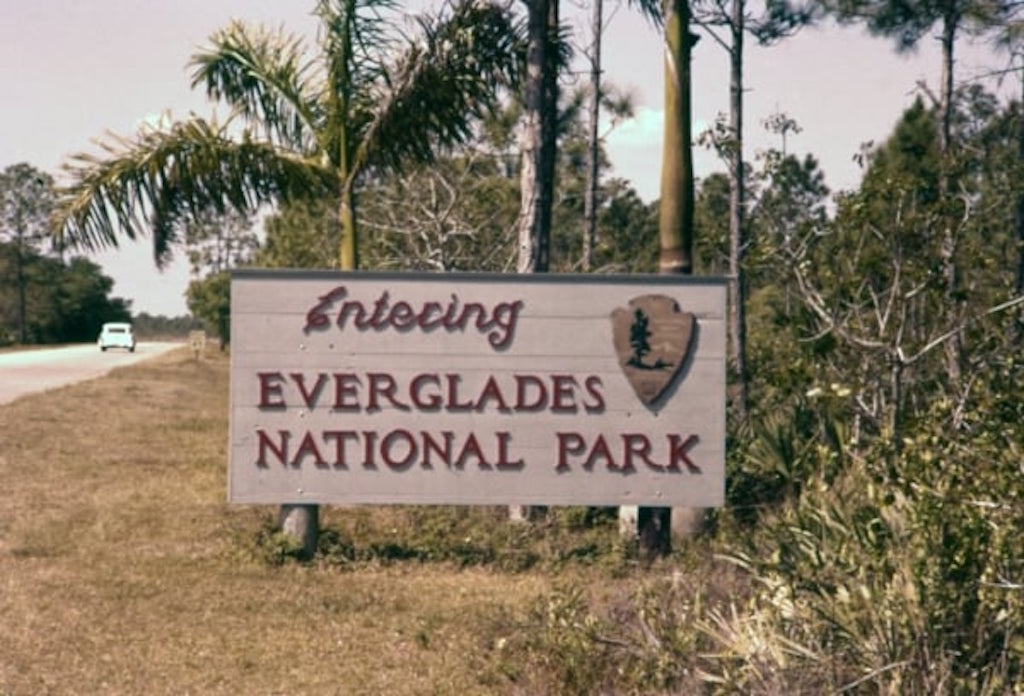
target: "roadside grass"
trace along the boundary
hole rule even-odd
[[[429,507],[324,508],[321,552],[313,563],[300,564],[273,528],[277,509],[226,504],[228,359],[212,349],[198,362],[183,348],[96,380],[18,400],[0,410],[0,694],[124,693],[526,694],[647,692],[652,684],[676,685],[686,665],[659,674],[667,635],[688,650],[696,632],[692,625],[653,626],[671,614],[677,622],[685,616],[652,605],[642,617],[634,610],[649,585],[671,585],[676,593],[700,593],[709,582],[723,599],[734,589],[735,577],[717,567],[700,541],[649,567],[619,540],[613,514],[581,508],[553,509],[540,523],[509,524],[504,509]]]

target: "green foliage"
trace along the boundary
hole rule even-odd
[[[138,337],[148,339],[158,339],[172,337],[185,339],[190,331],[203,328],[203,324],[197,319],[191,316],[184,316],[170,317],[143,312],[134,316],[132,320],[134,331]]]
[[[393,506],[381,508],[359,508],[336,512],[327,507],[315,562],[341,568],[355,568],[362,564],[441,563],[462,567],[487,567],[506,572],[522,572],[535,569],[549,571],[584,566],[604,568],[610,573],[618,573],[632,561],[618,538],[615,509],[575,507],[552,509],[537,524],[508,524],[506,508],[489,508],[434,506],[412,507]],[[274,520],[267,516],[254,538],[245,544],[251,557],[273,564],[302,560],[301,549],[280,534]]]
[[[252,230],[252,222],[247,216],[231,213],[217,216],[206,212],[197,220],[187,222],[184,242],[188,252],[188,256],[193,276],[213,274],[250,263],[253,256],[259,245],[258,238]]]
[[[325,201],[291,202],[280,206],[276,213],[267,217],[264,222],[265,240],[253,259],[256,266],[274,268],[338,268],[337,252],[340,242],[340,227],[337,223],[337,212]]]
[[[191,281],[186,292],[187,303],[191,313],[205,323],[206,327],[220,338],[222,348],[230,342],[230,274],[226,270],[216,274],[210,275],[203,279]]]
[[[543,690],[569,694],[616,693],[696,693],[700,691],[699,667],[703,659],[700,654],[712,646],[695,626],[706,613],[703,592],[674,579],[664,580],[640,580],[636,589],[626,596],[603,596],[597,588],[585,588],[567,581],[531,606],[526,627],[504,647],[505,654],[522,654],[521,660],[533,668],[523,680],[527,689],[534,683]]]
[[[1006,173],[1019,166],[1011,130],[1000,127],[1000,112],[984,94],[963,93],[956,127],[961,141],[974,146],[940,159],[934,114],[918,103],[908,110],[888,141],[871,153],[861,190],[840,197],[835,220],[812,219],[806,227],[794,226],[788,248],[771,232],[800,217],[785,212],[794,198],[781,183],[804,180],[797,190],[814,193],[812,169],[791,167],[785,179],[770,177],[751,225],[761,225],[750,306],[755,405],[749,428],[730,434],[727,498],[730,508],[717,516],[719,540],[760,589],[727,608],[708,608],[700,625],[712,644],[704,678],[727,692],[982,693],[1015,693],[1024,688],[1024,632],[1020,627],[1024,554],[1008,540],[1024,528],[1024,507],[1020,503],[1022,369],[1015,357],[1020,349],[1004,313],[1019,312],[1007,298],[1017,258],[1006,252],[1014,197],[1004,185]],[[952,313],[942,275],[943,225],[956,212],[957,263],[971,275],[961,295],[965,313]],[[966,390],[948,378],[941,350],[942,336],[960,321],[966,357]],[[943,167],[960,185],[959,197],[946,196],[941,185]]]
[[[114,280],[102,274],[98,265],[82,257],[73,257],[67,262],[24,249],[19,252],[12,243],[0,242],[0,345],[16,342],[31,344],[45,344],[96,341],[102,323],[109,321],[130,321],[130,303],[120,298],[110,298]],[[19,329],[19,306],[18,274],[12,271],[20,263],[25,301],[24,335]]]
[[[269,565],[278,566],[288,563],[301,561],[305,555],[301,542],[292,535],[284,533],[276,523],[269,517],[265,517],[247,551],[253,559]]]
[[[43,244],[50,239],[49,219],[55,199],[53,177],[25,162],[7,166],[0,174],[0,240],[23,245],[26,250],[43,251]]]
[[[729,233],[730,185],[728,176],[722,173],[714,173],[700,181],[698,185],[695,213],[695,250],[698,273],[710,275],[725,275],[729,270]]]
[[[612,180],[602,198],[605,202],[599,211],[598,220],[598,239],[594,268],[601,272],[636,273],[651,273],[656,271],[659,251],[657,229],[657,203],[645,204],[633,189],[621,180]]]
[[[932,0],[928,2],[909,2],[905,0],[832,0],[823,4],[834,12],[842,22],[864,22],[871,33],[894,39],[897,49],[902,52],[912,51],[936,24],[953,34],[962,29],[978,34],[1000,28],[1011,22],[1014,16],[1019,10],[1019,4],[1010,0]]]
[[[830,691],[866,683],[883,692],[918,693],[1012,693],[1024,684],[1024,633],[1017,618],[1024,607],[1019,581],[1024,577],[1024,558],[1010,540],[1024,523],[1018,479],[1022,430],[1019,404],[1024,391],[1024,369],[1011,360],[986,369],[986,381],[965,414],[977,427],[954,433],[942,427],[949,404],[943,402],[908,435],[898,455],[881,443],[852,455],[840,452],[841,474],[831,478],[825,473],[811,473],[801,494],[765,518],[732,556],[765,587],[751,602],[748,618],[719,619],[717,638],[724,649],[719,675],[733,688],[749,689],[788,668],[799,673],[799,680],[821,681]],[[746,671],[728,670],[729,661],[753,658],[739,638],[741,621],[756,620],[769,642],[794,648],[783,653],[763,652]],[[824,472],[835,469],[835,450],[818,449],[816,470]]]

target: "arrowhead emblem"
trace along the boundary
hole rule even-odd
[[[681,371],[691,351],[696,324],[695,314],[682,311],[675,300],[664,295],[644,295],[630,300],[627,308],[618,307],[612,312],[613,342],[620,366],[640,400],[651,407],[664,395]]]

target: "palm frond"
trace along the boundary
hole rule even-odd
[[[244,131],[238,137],[230,138],[227,127],[195,117],[163,129],[151,128],[141,131],[134,140],[112,135],[100,144],[104,155],[77,154],[65,169],[74,182],[62,190],[55,221],[63,244],[88,250],[117,246],[119,231],[132,240],[152,234],[157,265],[162,265],[176,239],[181,222],[199,218],[203,211],[223,212],[229,209],[252,213],[263,203],[322,195],[332,190],[333,178],[317,161],[285,151]]]
[[[659,29],[663,28],[664,20],[664,11],[661,0],[627,0],[627,4],[632,8],[638,9],[643,16],[654,26]]]
[[[374,100],[372,86],[386,80],[384,61],[393,53],[397,38],[394,19],[390,14],[398,10],[395,0],[320,0],[316,11],[321,23],[319,40],[325,74],[320,100],[327,115],[323,131],[326,153],[335,165],[347,170],[359,135],[370,121],[377,105]]]
[[[319,90],[311,63],[302,61],[302,40],[281,30],[269,31],[261,27],[253,28],[236,21],[211,36],[210,45],[192,57],[192,88],[205,84],[208,97],[222,100],[243,116],[251,127],[262,129],[267,139],[282,143],[295,150],[308,153],[325,145],[314,141],[320,132],[324,115],[316,99]]]
[[[438,146],[445,147],[467,140],[472,134],[473,123],[491,113],[496,106],[502,88],[518,89],[523,48],[522,27],[515,22],[507,9],[496,3],[477,0],[462,0],[450,8],[450,15],[421,19],[420,24],[423,35],[419,41],[410,41],[404,56],[388,74],[387,88],[380,96],[373,120],[363,134],[350,176],[355,176],[367,164],[397,171],[405,160],[427,162],[432,160]]]

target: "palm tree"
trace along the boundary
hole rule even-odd
[[[393,0],[319,0],[316,13],[320,20],[319,55],[306,60],[300,38],[235,22],[212,36],[209,45],[193,57],[193,87],[204,86],[209,97],[227,104],[231,114],[223,123],[198,117],[141,131],[134,140],[115,137],[103,144],[104,157],[79,154],[68,168],[74,182],[65,190],[57,216],[58,233],[67,244],[88,249],[117,245],[119,234],[135,240],[151,229],[157,266],[165,262],[189,223],[209,212],[253,213],[262,205],[330,200],[341,232],[338,266],[346,271],[358,268],[356,190],[367,173],[398,170],[405,162],[430,162],[437,151],[470,138],[475,121],[495,107],[501,87],[518,87],[520,34],[507,9],[489,0],[455,0],[436,16],[418,18],[416,39],[392,30],[387,15],[397,9]],[[300,542],[306,555],[314,553],[318,529],[318,507],[310,505],[284,505],[281,510],[282,528]]]
[[[493,108],[503,87],[516,88],[519,71],[520,33],[506,8],[489,0],[455,0],[437,15],[418,18],[415,38],[391,30],[396,4],[390,0],[319,0],[316,10],[320,23],[317,55],[307,60],[300,37],[236,22],[212,35],[209,44],[193,57],[192,87],[204,87],[209,97],[226,103],[231,114],[222,122],[193,115],[186,120],[141,130],[134,139],[113,136],[103,143],[103,156],[77,154],[67,168],[74,181],[64,192],[58,214],[59,234],[71,245],[87,249],[116,246],[120,234],[132,240],[152,232],[156,264],[163,264],[182,237],[185,223],[206,211],[251,213],[264,204],[330,199],[342,230],[338,266],[349,271],[358,267],[356,193],[361,180],[368,172],[397,170],[406,162],[430,162],[438,150],[467,140],[475,122]]]

